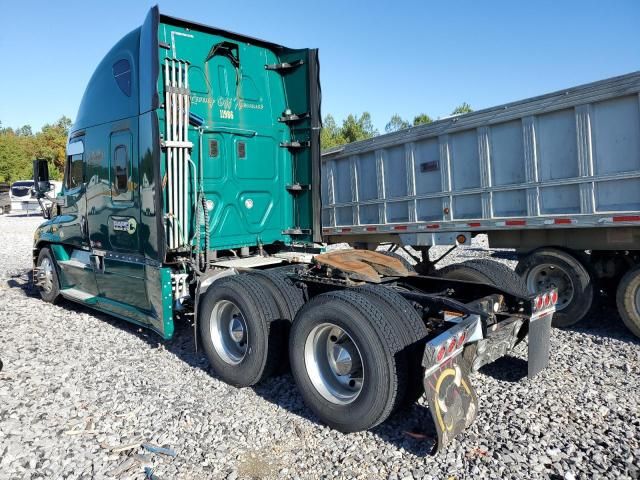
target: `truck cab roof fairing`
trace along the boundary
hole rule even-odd
[[[72,131],[81,129],[138,115],[139,111],[139,84],[138,80],[140,40],[140,28],[137,28],[124,37],[107,53],[94,72],[83,95]],[[129,88],[125,86],[128,80]],[[128,61],[128,70],[125,68]]]

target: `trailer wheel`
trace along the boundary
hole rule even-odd
[[[625,325],[635,336],[640,337],[640,266],[637,266],[625,274],[618,285],[616,298],[618,311]]]
[[[385,313],[386,318],[394,319],[393,324],[399,336],[407,346],[401,353],[406,367],[407,376],[406,381],[406,389],[396,402],[398,408],[412,404],[424,393],[423,380],[424,370],[421,363],[425,345],[425,340],[429,332],[421,317],[408,300],[392,289],[384,286],[369,284],[353,289],[364,293],[370,300],[379,304]]]
[[[37,281],[39,286],[40,295],[43,300],[49,303],[56,303],[60,296],[59,281],[55,261],[51,252],[50,249],[45,247],[40,250],[37,261],[38,273]]]
[[[556,306],[556,311],[553,317],[553,327],[566,327],[576,324],[586,316],[591,309],[594,299],[594,289],[590,274],[580,261],[570,254],[561,250],[550,248],[542,248],[531,253],[519,261],[515,271],[524,279],[528,291],[533,294],[552,287],[557,288],[559,297]]]
[[[283,336],[272,333],[271,323],[279,317],[277,306],[269,291],[253,278],[247,275],[242,274],[217,280],[205,293],[201,306],[199,325],[203,347],[214,371],[225,382],[240,387],[253,385],[269,376],[283,360],[284,342]]]
[[[368,429],[384,421],[391,413],[400,392],[402,372],[396,356],[405,347],[390,319],[386,317],[379,307],[360,292],[346,290],[326,293],[316,296],[300,310],[292,326],[289,342],[289,352],[292,373],[306,404],[324,423],[344,433]]]

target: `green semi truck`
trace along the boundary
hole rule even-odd
[[[504,355],[528,336],[530,377],[548,365],[550,325],[558,292],[552,289],[532,297],[512,271],[490,261],[472,261],[457,267],[444,278],[418,275],[406,262],[392,254],[359,249],[327,250],[322,238],[320,187],[320,91],[318,53],[315,49],[295,49],[161,14],[157,7],[151,9],[142,25],[121,39],[100,62],[86,89],[68,141],[63,189],[51,207],[43,208],[47,220],[36,230],[33,249],[34,275],[44,301],[54,302],[63,297],[153,330],[165,339],[171,339],[177,319],[193,322],[195,346],[204,350],[217,377],[237,387],[251,386],[289,366],[305,402],[321,421],[344,432],[368,429],[384,421],[394,411],[425,395],[435,422],[440,449],[474,420],[479,405],[468,374]],[[39,198],[45,197],[50,184],[46,160],[34,160],[34,183]]]

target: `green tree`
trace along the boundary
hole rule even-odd
[[[462,104],[457,107],[452,111],[451,115],[456,115],[469,113],[473,112],[473,110],[469,104],[465,102],[462,103]]]
[[[335,120],[332,115],[329,114],[325,116],[323,123],[323,127],[321,133],[321,147],[325,149],[341,145],[346,143],[342,135],[341,130],[337,125]]]
[[[361,116],[350,114],[343,122],[341,130],[341,133],[346,143],[349,143],[370,138],[379,134],[378,132],[373,126],[369,112],[363,112]]]
[[[386,125],[385,128],[385,132],[388,133],[395,132],[409,127],[410,123],[402,118],[399,114],[394,114]]]
[[[47,124],[43,126],[41,131],[36,136],[36,146],[35,155],[39,158],[46,158],[52,161],[56,171],[60,174],[64,168],[67,137],[71,126],[71,121],[68,117],[64,116],[53,124]]]
[[[15,130],[16,135],[23,136],[29,136],[33,135],[32,129],[30,125],[25,125]]]
[[[425,124],[429,124],[433,122],[433,121],[430,116],[424,113],[422,113],[414,117],[413,124],[415,126]]]
[[[64,165],[67,136],[72,122],[68,117],[64,116],[54,123],[43,126],[42,130],[34,135],[31,127],[27,125],[14,129],[0,125],[0,181],[7,181],[12,182],[19,179],[32,178],[32,159],[37,158],[46,158],[52,161],[50,172],[53,179],[61,178]]]

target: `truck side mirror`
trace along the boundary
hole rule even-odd
[[[34,190],[37,198],[43,198],[47,192],[49,192],[52,188],[50,183],[48,167],[48,161],[45,159],[34,159],[33,162],[33,170]]]

